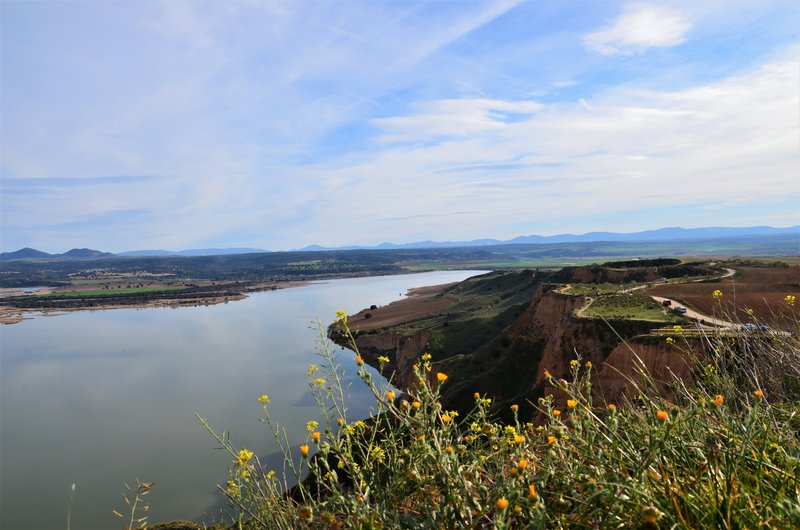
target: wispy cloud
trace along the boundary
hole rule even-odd
[[[2,250],[32,245],[55,251],[68,241],[112,251],[141,247],[255,246],[270,249],[424,239],[455,239],[676,224],[673,212],[701,203],[686,219],[703,224],[743,223],[750,211],[755,225],[796,216],[786,197],[797,196],[798,75],[795,20],[800,10],[793,2],[722,1],[619,4],[596,2],[194,2],[178,0],[116,4],[11,2],[3,6],[0,144]],[[739,204],[733,209],[707,210],[708,204]]]
[[[623,9],[620,15],[610,24],[584,37],[584,43],[592,50],[605,55],[621,54],[625,55],[643,52],[651,48],[673,47],[682,44],[691,28],[691,22],[679,11],[671,8],[658,5],[634,4],[628,4]]]

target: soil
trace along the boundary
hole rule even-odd
[[[718,316],[723,313],[726,319],[733,321],[763,323],[780,330],[789,331],[796,319],[791,312],[800,310],[800,304],[793,308],[786,306],[785,297],[789,294],[800,298],[800,265],[789,267],[737,267],[737,275],[721,281],[710,283],[690,283],[661,285],[648,290],[646,294],[673,299],[701,313]],[[712,295],[717,289],[723,293],[721,300],[715,300]]]
[[[440,285],[410,289],[407,294],[407,298],[393,302],[386,306],[382,306],[375,309],[365,309],[354,315],[348,317],[348,325],[353,332],[359,331],[364,332],[397,325],[438,314],[445,311],[457,301],[454,297],[444,295],[443,291],[459,282]]]

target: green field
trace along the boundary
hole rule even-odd
[[[171,287],[144,287],[94,290],[64,292],[54,293],[43,295],[34,295],[41,298],[64,297],[68,297],[72,298],[79,297],[89,297],[106,296],[123,295],[147,293],[165,292],[172,291],[178,291],[187,289],[187,286],[173,286]]]
[[[587,309],[583,312],[583,316],[589,318],[603,318],[609,320],[616,320],[620,319],[672,323],[682,322],[682,318],[669,311],[646,295],[635,293],[628,294],[613,294],[596,298]]]

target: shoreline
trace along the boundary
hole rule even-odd
[[[233,293],[226,291],[215,296],[211,293],[207,296],[188,299],[182,298],[167,298],[143,300],[128,304],[124,303],[111,303],[96,305],[85,305],[58,307],[17,307],[3,304],[0,297],[0,324],[7,325],[16,324],[26,320],[32,320],[38,317],[53,317],[79,311],[103,311],[121,309],[141,309],[165,307],[192,307],[213,305],[246,299],[250,293],[298,287],[309,285],[312,281],[300,280],[291,280],[284,282],[273,282],[246,286],[242,286],[239,292]]]

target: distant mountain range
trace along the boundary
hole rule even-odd
[[[619,242],[668,241],[718,239],[737,237],[751,237],[781,235],[797,235],[800,246],[800,225],[790,227],[778,228],[763,226],[734,228],[724,227],[687,228],[673,227],[630,233],[600,232],[592,232],[580,235],[564,234],[549,236],[530,235],[517,237],[509,240],[481,239],[466,241],[443,242],[421,241],[404,244],[384,243],[374,246],[359,246],[325,247],[314,245],[298,249],[303,251],[349,250],[368,249],[401,249],[424,248],[464,247],[515,244],[544,244],[584,242]]]
[[[239,254],[262,253],[270,252],[268,250],[252,248],[208,248],[204,249],[191,249],[179,251],[155,250],[137,250],[118,253],[115,255],[124,257],[161,256],[200,256],[223,255]]]
[[[580,235],[564,234],[549,236],[530,235],[517,237],[509,240],[481,239],[466,241],[450,241],[446,242],[424,241],[403,244],[385,243],[373,246],[358,246],[324,247],[315,244],[297,250],[302,251],[363,250],[467,247],[517,244],[528,245],[566,243],[609,242],[686,241],[695,241],[794,235],[797,243],[794,249],[787,249],[787,253],[800,253],[800,224],[791,227],[779,228],[764,226],[734,228],[726,227],[686,228],[674,227],[630,233],[600,232],[593,232]],[[191,249],[179,251],[155,250],[135,250],[114,254],[86,248],[76,249],[60,254],[51,254],[30,248],[24,248],[14,252],[7,252],[0,254],[0,261],[23,260],[70,260],[127,257],[181,257],[265,253],[270,251],[254,248],[221,248]]]

